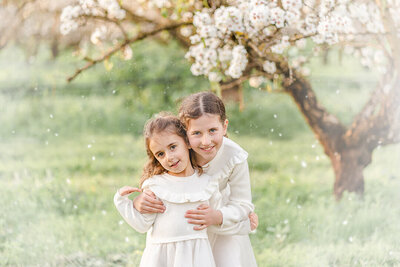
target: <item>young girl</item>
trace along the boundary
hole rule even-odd
[[[141,214],[133,208],[132,202],[128,198],[128,194],[141,190],[127,186],[120,188],[113,199],[118,210],[128,224],[141,233],[147,232],[147,239],[140,266],[151,267],[211,267],[215,265],[210,244],[207,238],[206,230],[195,230],[184,218],[186,211],[205,204],[215,207],[219,207],[222,199],[218,189],[218,181],[205,174],[201,175],[202,169],[197,165],[189,146],[184,126],[178,118],[168,115],[163,115],[151,120],[146,124],[144,133],[147,152],[149,160],[145,167],[140,184],[144,192],[151,190],[164,204],[166,209],[164,213]],[[213,216],[210,212],[210,218],[214,220],[218,219],[218,215],[215,211]],[[212,218],[215,214],[217,218]]]
[[[257,266],[248,234],[242,229],[246,229],[247,215],[251,220],[252,230],[258,226],[257,216],[253,213],[254,207],[251,201],[251,192],[247,159],[248,153],[231,140],[225,137],[228,123],[223,102],[215,95],[209,92],[203,92],[191,95],[184,99],[179,110],[180,119],[185,124],[190,145],[194,152],[197,163],[202,166],[205,173],[218,179],[220,191],[223,197],[222,207],[217,210],[204,206],[189,210],[185,215],[189,223],[196,225],[194,229],[199,230],[208,227],[209,238],[213,249],[213,254],[217,267],[238,267],[243,266],[250,267]],[[163,204],[154,198],[152,194],[148,192],[137,197],[134,202],[135,208],[142,213],[163,212]],[[213,220],[213,214],[220,214],[219,220]],[[215,221],[222,222],[219,226]],[[245,235],[236,235],[240,233]]]

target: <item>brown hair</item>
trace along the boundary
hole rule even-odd
[[[155,117],[147,121],[145,125],[143,134],[145,139],[145,144],[148,157],[148,161],[144,167],[142,176],[140,180],[140,187],[142,187],[144,181],[152,176],[161,174],[166,172],[166,171],[155,157],[151,151],[149,147],[151,139],[153,135],[165,131],[169,131],[183,138],[186,144],[189,144],[185,128],[183,124],[177,117],[165,112],[162,112],[155,115]],[[190,160],[191,166],[201,174],[203,169],[197,163],[195,159],[194,152],[192,149],[189,149]]]
[[[200,117],[205,114],[214,114],[219,115],[222,123],[224,123],[226,119],[226,113],[224,104],[222,100],[212,92],[200,92],[187,96],[182,102],[179,111],[179,118],[185,125],[187,127],[190,119],[196,119]]]

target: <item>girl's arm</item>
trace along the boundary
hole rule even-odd
[[[235,224],[244,220],[248,220],[249,214],[254,211],[254,206],[252,202],[250,179],[249,170],[247,161],[242,161],[244,162],[238,164],[234,167],[230,176],[228,179],[228,184],[230,191],[228,201],[224,206],[220,208],[223,218],[222,227],[230,227]]]
[[[117,209],[126,222],[133,228],[140,233],[145,233],[150,229],[153,224],[157,214],[142,214],[136,210],[133,206],[133,201],[128,198],[128,195],[133,192],[139,192],[142,190],[135,188],[126,186],[117,191],[114,197],[114,203]]]
[[[195,230],[201,230],[209,226],[213,226],[209,229],[215,233],[222,235],[243,234],[248,234],[251,230],[251,223],[248,216],[254,210],[254,206],[251,201],[251,191],[248,164],[247,161],[237,164],[233,169],[228,181],[227,189],[229,190],[222,193],[228,195],[228,200],[223,207],[221,204],[213,205],[217,210],[207,207],[204,208],[200,207],[195,210],[190,210],[186,213],[185,217],[189,219],[188,222],[194,224],[199,225],[194,227]]]
[[[222,213],[218,210],[212,208],[208,205],[203,204],[198,207],[196,211],[196,215],[195,216],[193,212],[192,215],[197,217],[197,219],[188,219],[188,223],[199,224],[198,226],[194,226],[193,230],[202,230],[208,227],[209,231],[221,235],[246,235],[250,233],[253,229],[251,225],[251,220],[248,218],[246,219],[231,225],[232,226],[222,226]],[[210,202],[210,205],[215,207],[215,203]],[[193,218],[190,216],[186,215],[187,218]],[[187,214],[191,214],[190,210]]]

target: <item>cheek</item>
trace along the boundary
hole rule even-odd
[[[190,145],[192,148],[198,143],[195,137],[193,136],[188,136],[188,140]]]
[[[214,137],[214,142],[217,143],[215,144],[219,146],[221,145],[223,140],[223,135],[221,134],[216,135]]]

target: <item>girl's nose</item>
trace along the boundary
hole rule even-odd
[[[166,157],[168,162],[172,160],[173,160],[173,153],[169,152],[167,154],[166,152]]]
[[[202,140],[202,145],[209,145],[210,143],[210,137],[206,134],[204,134]]]

